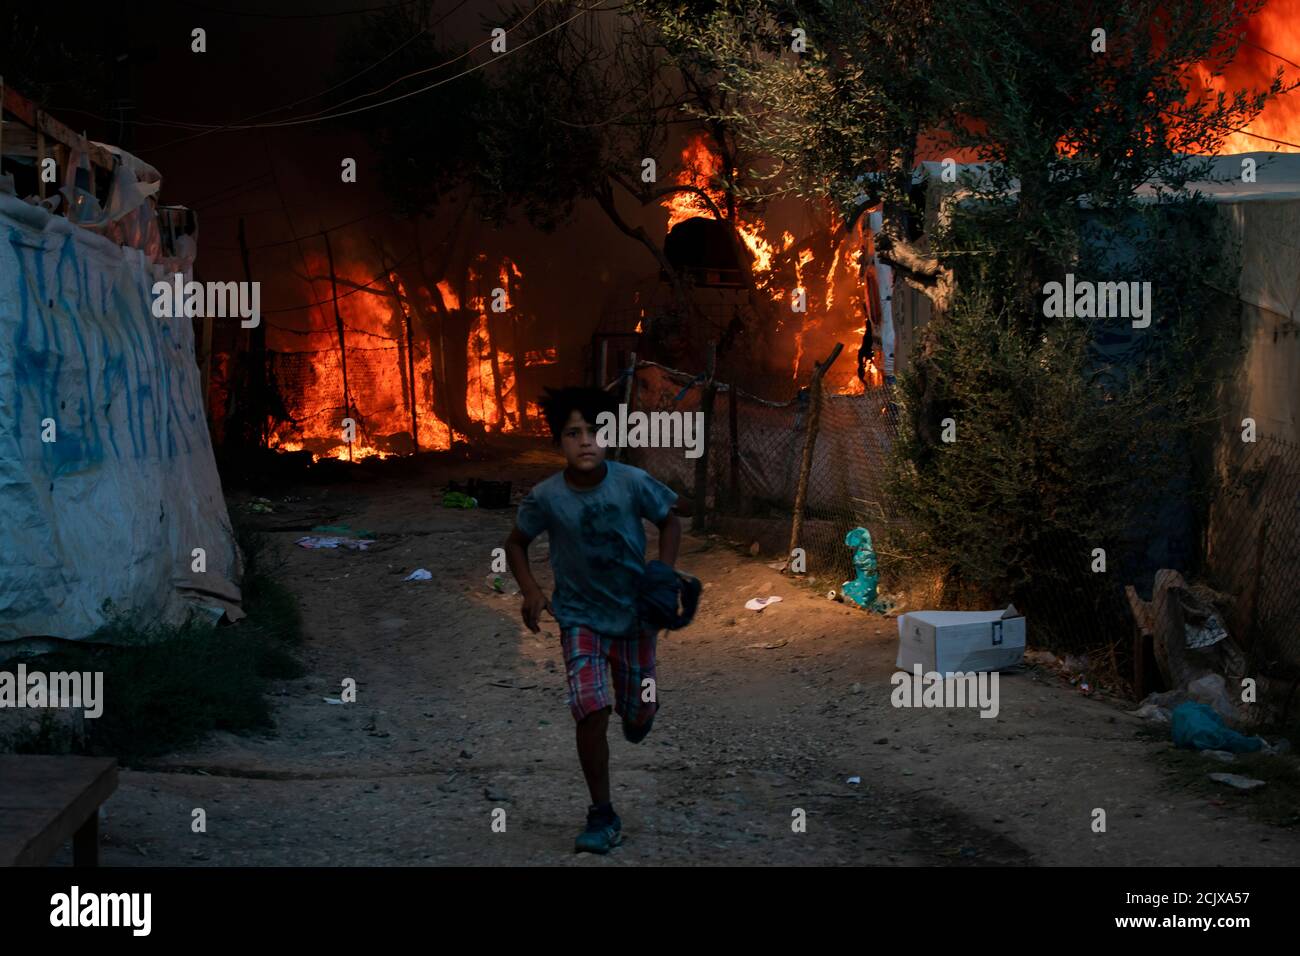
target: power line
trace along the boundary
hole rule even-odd
[[[454,81],[495,63],[506,57],[563,28],[587,12],[607,12],[613,8],[599,7],[583,7],[576,14],[536,36],[490,59],[465,69],[459,73],[416,90],[393,97],[371,105],[334,113],[327,110],[296,119],[254,124],[212,124],[208,126],[208,132],[291,127],[353,115],[392,104],[428,91]],[[132,121],[136,126],[196,129],[206,124],[200,124],[171,121],[143,122]],[[75,112],[109,122],[113,121],[90,111],[73,108],[62,108],[61,112]],[[418,72],[427,72],[438,69],[464,58],[464,53],[436,67],[432,67]],[[542,0],[525,18],[543,4],[552,0]],[[523,23],[522,18],[518,23],[507,29],[507,33]],[[480,43],[473,50],[484,44]]]
[[[381,58],[346,79],[323,90],[287,104],[257,113],[245,118],[241,122],[294,107],[310,100],[319,98],[350,83],[388,60],[422,35],[431,31],[440,25],[454,13],[466,4],[469,0],[460,0],[456,4],[438,19],[427,27],[422,27],[410,37]],[[231,128],[227,126],[214,128],[186,137],[181,137],[163,144],[155,149],[162,149],[180,143],[189,141],[209,133]]]
[[[387,208],[381,208],[364,214],[346,222],[310,234],[306,234],[289,239],[248,246],[249,251],[271,248],[298,243],[301,240],[321,236],[342,229],[375,216],[389,213],[391,210]],[[237,247],[219,246],[205,246],[222,251],[239,251]],[[262,212],[278,212],[287,217],[287,213],[284,207],[279,210],[269,209]]]
[[[376,90],[356,96],[312,115],[319,115],[332,109],[336,109],[358,100],[377,95],[397,84],[426,73],[434,72],[461,60],[492,41],[489,37],[455,57],[440,64],[412,72],[396,79]],[[535,14],[548,0],[541,1],[506,31],[507,35],[520,26]]]
[[[340,300],[352,295],[369,289],[385,277],[388,273],[408,264],[416,258],[416,254],[412,253],[392,266],[391,269],[386,269],[382,271],[366,283],[339,295],[336,297]],[[295,306],[262,310],[262,314],[268,314],[298,311],[303,311],[324,306],[319,302]],[[314,334],[328,334],[328,331]]]
[[[455,75],[433,83],[420,89],[399,95],[371,105],[323,116],[319,115],[302,119],[257,125],[263,128],[285,127],[302,125],[320,120],[335,119],[383,107],[420,94],[454,81],[496,62],[511,54],[519,51],[550,34],[566,26],[592,9],[584,8],[576,14],[553,27],[517,46],[512,48],[490,60],[474,65]],[[597,13],[602,8],[596,8]]]
[[[237,194],[256,185],[265,185],[264,181],[269,177],[269,173],[263,173],[250,179],[245,178],[216,190],[194,201],[190,205],[194,208],[198,208],[203,204],[219,196],[223,196],[227,200],[232,197],[225,197],[224,194],[228,193]]]
[[[1245,45],[1261,51],[1282,61],[1297,69],[1300,69],[1300,65],[1293,61],[1271,50],[1253,42],[1244,39],[1239,42]]]
[[[420,0],[399,0],[387,5],[338,11],[303,14],[286,14],[258,11],[242,11],[228,10],[189,0],[184,0],[185,5],[211,12],[233,17],[275,19],[320,19],[389,11],[410,5]]]

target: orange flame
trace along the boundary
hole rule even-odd
[[[691,138],[681,153],[681,168],[676,179],[677,185],[694,187],[707,195],[717,209],[724,208],[725,194],[719,183],[722,167],[721,159],[711,151],[703,134],[697,134]],[[684,191],[675,193],[665,198],[662,203],[669,211],[668,231],[685,220],[699,216],[713,217],[713,213],[708,204],[698,193]]]
[[[280,391],[291,420],[277,427],[268,440],[271,448],[286,451],[312,451],[314,459],[383,457],[410,450],[414,431],[421,450],[448,449],[455,436],[436,411],[440,406],[433,366],[433,346],[421,314],[434,315],[428,289],[420,288],[421,300],[415,302],[397,271],[386,274],[387,287],[374,282],[372,267],[362,262],[336,262],[339,285],[354,291],[337,302],[343,322],[351,409],[344,411],[342,361],[330,303],[316,316],[305,351],[300,340],[293,341],[294,349],[276,353],[294,373],[280,381]],[[521,269],[507,258],[496,271],[502,295],[491,289],[470,297],[468,305],[478,313],[466,343],[467,371],[466,409],[471,420],[497,431],[513,431],[520,425],[513,354],[494,340],[493,331],[509,333]],[[447,279],[436,284],[444,306],[449,310],[461,309],[460,298]],[[319,256],[307,261],[312,276],[328,276],[328,264]],[[343,419],[350,417],[356,421],[356,435],[351,445],[344,440]],[[547,349],[542,363],[554,362],[554,349]],[[540,422],[534,402],[528,409],[534,421]],[[470,288],[475,288],[476,271],[469,271]]]
[[[1300,80],[1300,0],[1269,0],[1266,6],[1242,25],[1243,41],[1234,59],[1217,71],[1209,64],[1199,64],[1192,80],[1202,88],[1193,92],[1210,96],[1242,90],[1266,89],[1279,67],[1283,69],[1283,84]],[[1229,134],[1222,143],[1221,152],[1228,153],[1264,151],[1300,152],[1300,90],[1272,98],[1257,117],[1240,131]]]

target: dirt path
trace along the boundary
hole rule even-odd
[[[306,677],[276,685],[276,734],[261,739],[219,735],[194,752],[174,755],[148,771],[123,771],[120,790],[106,808],[104,862],[113,865],[294,865],[739,863],[748,864],[1282,864],[1300,859],[1300,834],[1251,822],[1231,794],[1215,803],[1185,789],[1154,758],[1163,745],[1137,735],[1139,723],[1116,705],[1088,698],[1034,667],[1002,679],[999,717],[983,720],[975,710],[895,709],[890,700],[897,623],[830,603],[716,540],[687,537],[680,564],[707,584],[695,625],[660,642],[660,692],[663,711],[650,738],[634,747],[610,731],[614,799],[629,839],[606,859],[571,854],[587,801],[575,756],[554,623],[539,637],[521,628],[517,600],[494,595],[484,585],[492,550],[506,538],[513,512],[442,510],[432,494],[448,477],[483,474],[531,483],[556,468],[552,455],[536,451],[506,465],[432,467],[424,476],[296,492],[303,500],[277,506],[267,525],[300,528],[327,521],[376,531],[377,543],[366,553],[294,548],[300,529],[273,533],[287,561],[283,576],[304,607]],[[348,676],[358,683],[356,704],[328,705]],[[745,599],[772,594],[785,600],[759,613],[743,610]],[[191,833],[192,810],[206,810],[207,833]],[[1092,832],[1092,809],[1106,809],[1107,833]],[[506,810],[506,833],[492,832],[492,810]],[[791,831],[795,809],[806,810],[807,832]],[[433,581],[404,581],[417,566],[432,570]],[[544,540],[534,546],[534,564],[543,568]]]

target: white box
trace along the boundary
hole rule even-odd
[[[910,674],[919,662],[923,673],[935,672],[942,673],[995,671],[1021,663],[1025,647],[1026,620],[1012,605],[1003,610],[982,612],[921,611],[905,613],[898,618],[899,646],[896,666]]]

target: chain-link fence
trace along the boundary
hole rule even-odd
[[[784,558],[789,548],[802,461],[811,419],[811,392],[806,389],[788,401],[769,401],[718,382],[713,403],[707,446],[707,490],[704,502],[695,501],[697,460],[686,456],[682,448],[642,448],[629,450],[630,460],[647,469],[705,511],[709,528],[737,540],[759,543],[762,554]],[[883,387],[856,395],[824,394],[806,487],[801,534],[795,545],[805,551],[808,574],[835,588],[853,575],[852,552],[843,542],[848,531],[865,525],[880,542],[898,519],[882,492],[888,455],[897,429],[897,412]],[[638,365],[633,411],[694,413],[703,409],[705,384],[691,375],[650,363]]]
[[[1008,592],[995,595],[956,591],[938,569],[928,567],[909,550],[906,519],[885,491],[891,449],[901,427],[890,390],[884,386],[855,395],[823,394],[804,502],[802,528],[796,545],[806,552],[808,582],[828,591],[853,577],[852,553],[844,537],[859,525],[870,530],[880,561],[882,591],[903,599],[905,608],[987,608],[1012,601],[1030,618],[1032,643],[1090,660],[1089,667],[1124,678],[1132,669],[1131,621],[1123,585],[1133,583],[1146,594],[1156,567],[1167,565],[1171,555],[1149,555],[1143,534],[1116,545],[1109,572],[1099,572],[1090,542],[1043,533],[1026,536],[1028,550],[1008,572]],[[1228,463],[1212,511],[1206,572],[1212,584],[1235,598],[1228,629],[1255,653],[1264,671],[1287,674],[1300,668],[1300,449],[1266,438]],[[705,515],[707,528],[741,544],[758,543],[763,557],[784,559],[789,552],[802,459],[811,421],[811,390],[805,387],[790,401],[770,401],[720,382],[715,384],[707,449],[706,495],[697,501],[697,462],[678,447],[628,449],[628,459],[664,480]],[[630,399],[633,411],[695,413],[706,404],[704,378],[651,363],[639,363]],[[1199,556],[1188,555],[1173,565],[1193,573]]]
[[[1229,631],[1247,651],[1259,671],[1283,678],[1300,678],[1300,447],[1265,435],[1256,442],[1230,442],[1225,457],[1221,487],[1211,508],[1206,564],[1210,584],[1230,598],[1226,622]]]

